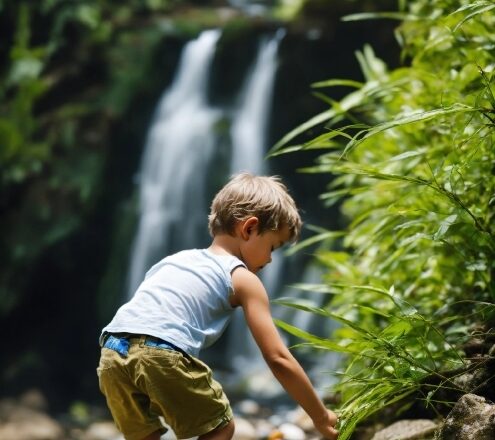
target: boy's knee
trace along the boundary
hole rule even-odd
[[[227,439],[229,439],[233,438],[235,430],[235,423],[233,419],[225,426],[226,430],[226,435],[228,435],[229,436],[225,438]]]
[[[206,434],[200,436],[197,440],[228,440],[232,439],[235,431],[235,425],[234,420],[230,420],[229,423],[221,427],[215,429]]]

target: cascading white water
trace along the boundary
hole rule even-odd
[[[285,32],[279,31],[272,39],[265,38],[260,42],[257,57],[247,76],[240,94],[239,104],[235,113],[231,129],[232,147],[231,173],[236,173],[242,171],[248,171],[258,175],[267,173],[268,168],[264,159],[267,149],[267,134],[273,94],[273,88],[277,66],[277,56],[279,43]],[[236,370],[242,369],[244,375],[250,376],[266,369],[259,351],[252,337],[248,331],[241,311],[236,311],[229,332],[231,336],[227,349],[228,357]],[[275,253],[271,264],[264,269],[260,275],[268,292],[272,294],[279,286],[282,267],[282,259],[280,253]]]
[[[280,42],[285,34],[284,30],[280,30],[271,38],[265,38],[260,42],[257,57],[247,76],[241,91],[239,102],[234,117],[231,129],[232,149],[232,156],[230,169],[232,174],[242,171],[248,171],[254,174],[261,175],[268,173],[268,167],[264,159],[268,146],[267,134],[269,125],[274,84],[277,65],[277,55]],[[283,263],[279,253],[275,253],[271,264],[261,274],[264,284],[268,292],[272,292],[279,287],[279,274]]]
[[[265,38],[260,43],[257,57],[250,71],[240,94],[240,102],[234,118],[231,130],[232,140],[232,149],[231,172],[237,172],[245,170],[258,174],[264,174],[267,168],[264,161],[267,145],[267,132],[270,115],[273,87],[277,65],[277,55],[279,43],[284,33],[280,30],[272,39]]]
[[[184,248],[198,246],[198,231],[203,230],[207,211],[204,189],[207,185],[207,166],[215,147],[215,137],[212,126],[221,114],[220,110],[210,107],[207,102],[207,93],[209,74],[217,42],[221,34],[219,30],[209,30],[200,34],[198,38],[188,43],[183,51],[175,78],[170,88],[164,94],[158,106],[154,120],[149,131],[139,177],[140,189],[140,213],[138,229],[131,258],[128,286],[129,295],[133,294],[150,265],[172,250],[172,238],[180,242],[175,244]]]
[[[273,88],[277,66],[278,45],[285,32],[280,31],[272,38],[263,39],[260,43],[256,59],[247,74],[233,111],[211,107],[207,101],[208,84],[212,61],[220,34],[218,30],[205,31],[185,46],[174,81],[161,99],[148,135],[139,177],[140,189],[140,217],[130,265],[129,295],[133,294],[148,268],[159,259],[176,250],[199,246],[199,237],[203,238],[206,227],[208,201],[204,192],[208,182],[208,163],[214,153],[216,141],[213,126],[218,119],[224,117],[232,119],[231,132],[231,153],[230,174],[246,170],[256,174],[270,174],[264,159],[267,149],[267,135],[271,106]],[[221,362],[226,368],[233,367],[239,373],[234,380],[252,378],[259,373],[268,370],[244,322],[242,312],[238,310],[224,340],[227,346],[220,349]],[[273,294],[279,289],[283,260],[281,253],[275,253],[271,264],[264,269],[261,275],[268,292]],[[272,374],[261,375],[262,380],[255,383],[248,381],[256,393],[274,392]]]

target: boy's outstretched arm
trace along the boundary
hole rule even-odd
[[[308,377],[298,362],[292,355],[282,340],[273,321],[270,309],[269,299],[265,289],[258,277],[244,268],[240,267],[233,272],[232,277],[235,294],[232,300],[232,304],[242,306],[248,326],[268,365],[274,375],[291,397],[296,400],[312,419],[316,429],[327,439],[334,440],[339,436],[334,427],[337,421],[337,416],[332,411],[327,410],[316,393]]]

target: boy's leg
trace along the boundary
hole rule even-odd
[[[161,435],[160,432],[161,431],[156,431],[151,434],[143,438],[142,440],[160,440]]]
[[[235,425],[233,419],[226,425],[215,429],[206,434],[199,436],[197,440],[228,440],[232,439],[235,429]]]

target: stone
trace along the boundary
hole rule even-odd
[[[431,420],[425,419],[417,419],[415,420],[403,420],[396,422],[381,430],[375,433],[371,440],[428,440],[433,438],[434,433],[438,426],[436,423]]]
[[[10,420],[0,426],[0,439],[5,440],[60,440],[64,438],[62,427],[57,422],[46,415],[32,411],[28,412],[25,408],[23,411],[16,411],[10,419]]]
[[[258,419],[254,421],[253,421],[256,431],[257,438],[261,438],[263,439],[268,438],[273,431],[274,431],[274,427],[269,421],[262,419]]]
[[[122,435],[117,429],[114,423],[109,421],[102,422],[96,422],[91,424],[86,431],[83,437],[83,440],[118,440],[123,439]]]
[[[284,440],[304,440],[306,439],[306,435],[304,431],[299,427],[297,425],[290,423],[282,423],[278,428],[278,430],[282,433],[283,437]]]
[[[237,417],[235,420],[235,430],[233,440],[257,440],[257,435],[256,430],[252,423],[245,419],[241,417]]]
[[[21,395],[19,399],[19,405],[35,410],[42,411],[46,411],[48,407],[47,401],[45,397],[39,390],[35,389],[30,389]]]
[[[259,413],[261,409],[259,404],[255,401],[250,399],[245,399],[247,400],[243,400],[236,405],[236,410],[241,414],[247,416],[255,416]]]
[[[483,397],[473,394],[465,394],[459,400],[449,414],[435,437],[435,440],[491,440],[495,439],[495,405],[489,402]]]
[[[287,421],[294,424],[298,426],[306,432],[314,431],[315,430],[313,422],[309,416],[301,407],[297,407],[297,408],[291,411],[287,415]]]

